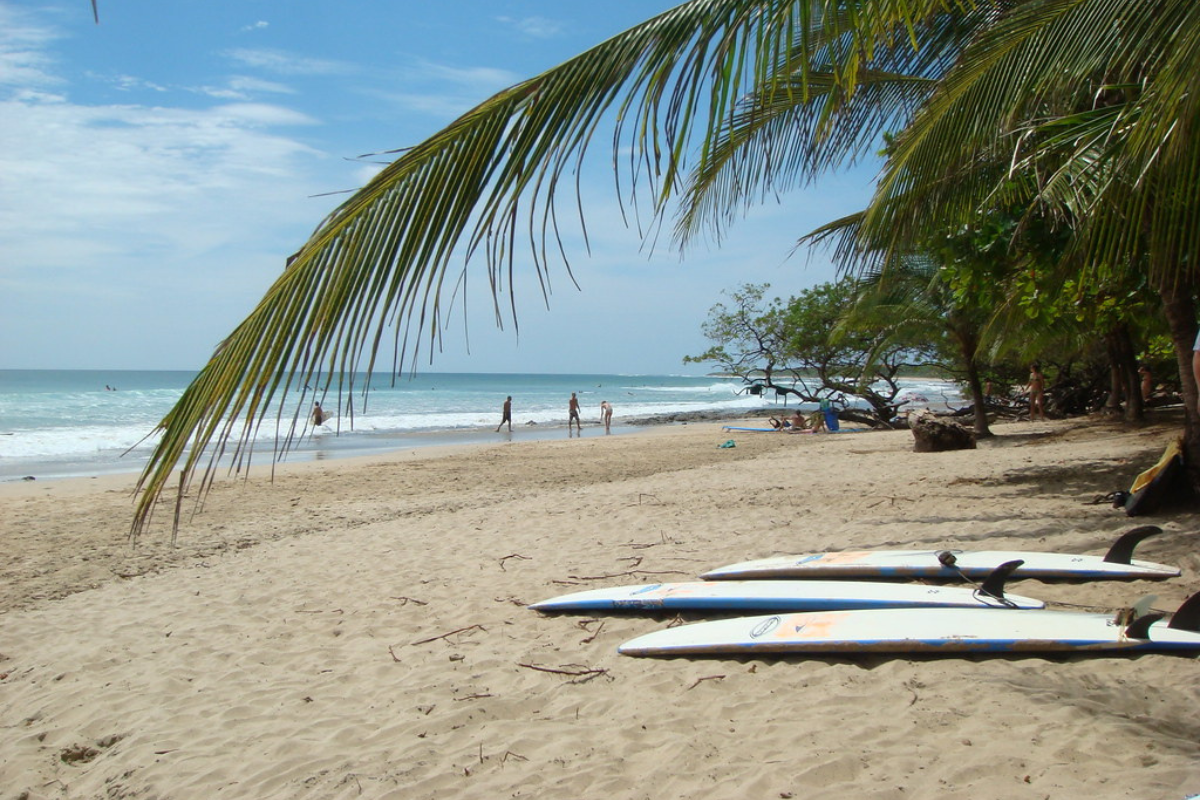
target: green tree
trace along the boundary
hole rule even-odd
[[[1045,144],[1055,169],[1036,175],[1037,203],[1052,200],[1073,210],[1081,276],[1119,265],[1145,265],[1164,302],[1182,374],[1188,369],[1194,318],[1195,265],[1200,264],[1200,205],[1195,201],[1200,149],[1193,146],[1200,101],[1193,89],[1200,11],[1194,0],[690,0],[549,71],[499,93],[402,155],[322,222],[248,318],[231,333],[159,427],[162,437],[143,476],[134,532],[144,524],[178,466],[180,500],[198,469],[206,486],[221,452],[244,458],[254,430],[274,413],[288,431],[286,402],[314,379],[329,387],[358,368],[374,371],[382,342],[395,342],[399,368],[424,345],[435,348],[443,320],[443,290],[460,258],[482,263],[495,291],[498,317],[506,275],[515,267],[519,231],[531,234],[522,256],[541,275],[560,254],[555,200],[598,130],[610,131],[622,194],[641,193],[657,216],[668,212],[670,199],[689,186],[682,232],[730,219],[736,208],[852,160],[872,146],[882,130],[902,130],[865,221],[876,234],[928,236],[928,225],[968,219],[996,189],[971,168],[982,153],[994,164],[1000,151],[1036,164]],[[1118,102],[1071,117],[1095,75],[1122,89]],[[1185,386],[1191,463],[1200,465],[1200,429],[1194,380]],[[1063,135],[1022,136],[1023,128],[1054,118],[1064,120]],[[294,431],[302,404],[296,402],[289,429]]]
[[[685,362],[714,364],[721,370],[767,390],[796,396],[804,402],[817,403],[826,400],[839,404],[841,418],[879,427],[893,427],[902,402],[895,400],[901,393],[899,381],[903,369],[923,365],[930,354],[921,343],[906,340],[884,326],[847,324],[846,310],[854,305],[858,289],[857,281],[844,280],[815,286],[784,302],[778,298],[766,301],[767,285],[746,285],[728,293],[732,304],[718,303],[712,309],[701,330],[714,345],[700,355],[685,357]]]

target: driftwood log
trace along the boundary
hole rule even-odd
[[[929,413],[916,413],[909,416],[909,425],[913,433],[915,441],[914,452],[936,452],[976,448],[976,439],[973,431],[954,421],[936,417]]]

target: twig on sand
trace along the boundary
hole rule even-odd
[[[581,641],[581,644],[587,644],[593,642],[599,634],[604,629],[604,623],[600,621],[600,624],[594,632],[588,631],[592,634]],[[587,624],[597,621],[595,620],[587,620],[579,622],[579,627],[583,628],[585,631],[588,630]]]
[[[400,601],[402,605],[406,605],[410,603],[417,605],[424,606],[428,605],[428,602],[405,596],[393,596],[389,599]]]
[[[489,693],[478,693],[458,698],[454,698],[455,701],[468,701],[489,698],[495,696]]]
[[[579,665],[564,665],[564,668],[554,668],[519,662],[519,666],[537,671],[568,676],[575,678],[571,683],[581,683],[602,675],[608,676],[608,669],[583,667]]]
[[[509,559],[513,559],[514,558],[524,560],[531,560],[530,558],[516,553],[514,553],[504,557],[499,560],[499,565],[502,571],[505,571],[505,566],[504,562]]]
[[[594,576],[586,576],[570,575],[569,578],[579,581],[606,580],[623,577],[630,577],[640,575],[687,575],[688,573],[678,570],[655,571],[639,570],[634,569],[626,572]]]
[[[476,624],[445,633],[440,635],[410,643],[414,646],[425,644],[439,640],[448,640],[449,637],[469,631],[477,629],[486,632],[486,629],[481,625]]]
[[[712,680],[722,680],[727,676],[723,675],[711,675],[699,678],[688,687],[689,691],[697,687],[702,682]]]

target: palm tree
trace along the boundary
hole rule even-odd
[[[175,518],[178,523],[183,495],[199,471],[202,497],[224,456],[240,468],[250,458],[254,434],[264,423],[276,426],[278,451],[286,450],[299,430],[306,386],[336,387],[340,397],[353,395],[355,370],[374,373],[385,338],[393,339],[396,372],[416,357],[422,345],[437,347],[446,297],[457,284],[451,264],[482,262],[493,290],[498,323],[516,310],[499,304],[517,258],[519,230],[528,229],[528,256],[541,279],[554,261],[567,261],[558,232],[557,203],[560,187],[601,128],[609,127],[625,197],[648,197],[652,214],[661,215],[684,178],[688,151],[698,145],[701,164],[723,126],[751,97],[766,102],[783,93],[801,103],[823,93],[850,92],[876,52],[912,49],[911,32],[927,19],[942,19],[948,9],[967,9],[968,0],[916,0],[898,5],[892,0],[807,0],[690,0],[544,73],[496,94],[423,142],[408,149],[320,224],[255,309],[222,343],[156,430],[162,437],[140,479],[133,535],[147,524],[177,465],[180,469]]]
[[[1200,42],[1200,6],[1186,0],[1134,0],[1118,3],[1095,0],[1033,0],[1016,4],[977,35],[898,139],[863,226],[870,236],[890,238],[895,247],[953,219],[965,219],[1006,191],[994,180],[980,179],[979,164],[1000,160],[1013,166],[1006,178],[1020,177],[1009,185],[1028,199],[1032,213],[1056,213],[1071,230],[1073,271],[1084,283],[1112,278],[1122,283],[1132,274],[1145,276],[1160,294],[1177,353],[1186,403],[1188,452],[1191,464],[1200,464],[1200,418],[1196,411],[1197,389],[1191,374],[1191,351],[1196,332],[1194,297],[1200,261],[1200,149],[1195,146],[1200,104],[1193,87]]]
[[[393,337],[396,371],[440,338],[444,297],[455,285],[451,264],[482,262],[493,289],[498,321],[514,313],[499,304],[518,251],[518,232],[528,226],[528,254],[539,277],[565,256],[558,233],[557,198],[564,179],[601,130],[610,131],[622,195],[649,199],[650,213],[660,219],[680,190],[693,186],[680,230],[728,218],[733,209],[776,187],[807,180],[862,153],[884,128],[904,128],[864,224],[880,230],[967,218],[994,186],[948,180],[967,168],[977,153],[1016,148],[1018,123],[1033,121],[1061,95],[1078,98],[1080,76],[1105,74],[1132,85],[1111,117],[1110,135],[1065,169],[1042,184],[1042,193],[1065,192],[1072,175],[1087,177],[1074,198],[1089,221],[1079,236],[1089,269],[1147,249],[1165,291],[1175,276],[1173,331],[1177,344],[1194,331],[1189,268],[1200,255],[1200,211],[1193,199],[1200,151],[1189,146],[1200,102],[1190,88],[1199,29],[1195,0],[690,0],[545,73],[501,92],[402,155],[323,221],[247,319],[225,340],[157,430],[163,435],[141,479],[134,534],[146,524],[176,465],[180,467],[176,520],[184,492],[200,468],[205,489],[226,450],[239,466],[249,455],[253,432],[273,416],[284,450],[296,433],[302,401],[289,416],[286,404],[310,384],[352,393],[354,370],[374,371],[385,337]],[[1195,421],[1195,388],[1189,394],[1189,420]],[[889,202],[894,196],[908,197],[916,206]],[[1200,452],[1200,425],[1189,427]]]

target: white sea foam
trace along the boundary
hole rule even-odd
[[[494,430],[504,397],[513,395],[513,427],[531,431],[566,427],[569,394],[576,392],[585,424],[598,422],[600,401],[607,400],[615,407],[615,422],[672,413],[713,411],[733,413],[784,406],[783,397],[749,395],[741,381],[708,377],[584,375],[470,375],[433,373],[391,383],[377,379],[365,402],[362,393],[292,391],[282,421],[270,418],[254,430],[256,451],[271,453],[277,436],[286,436],[294,417],[303,425],[315,398],[336,418],[318,429],[304,428],[295,444],[300,451],[373,449],[398,446],[393,438],[441,433],[478,434]],[[188,373],[133,372],[129,373],[43,372],[0,370],[0,478],[29,473],[80,474],[98,470],[135,470],[141,467],[157,439],[151,432],[181,396],[192,376]],[[932,380],[903,381],[906,398],[918,403],[961,402],[954,384]]]

